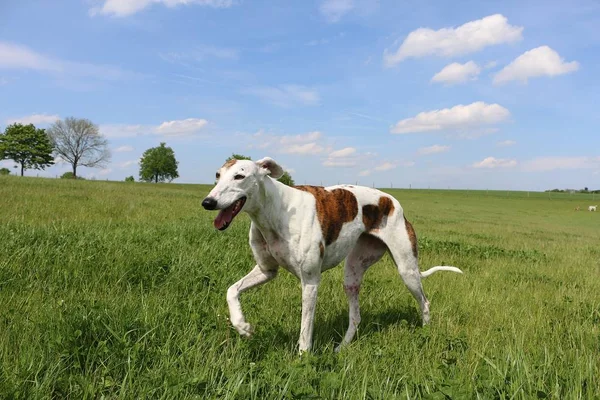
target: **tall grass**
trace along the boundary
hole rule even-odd
[[[432,307],[432,324],[423,329],[417,307],[388,256],[369,270],[361,293],[362,321],[357,340],[339,354],[332,352],[348,325],[347,304],[342,288],[342,268],[325,273],[319,295],[313,354],[298,357],[296,347],[299,330],[301,299],[298,281],[283,270],[275,281],[242,295],[242,304],[248,320],[257,330],[250,340],[241,339],[228,324],[225,289],[254,266],[247,240],[249,221],[245,215],[239,216],[225,233],[212,229],[213,214],[202,210],[199,203],[210,187],[198,185],[158,185],[0,177],[0,398],[223,398],[227,399],[356,398],[504,399],[519,398],[600,399],[600,213],[574,212],[574,206],[588,206],[588,196],[575,194],[548,199],[547,194],[526,193],[390,190],[401,202],[419,237],[421,269],[442,263],[460,267],[466,274],[438,273],[423,282]]]

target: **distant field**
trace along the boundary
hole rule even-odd
[[[406,398],[451,399],[600,398],[600,214],[573,209],[599,203],[597,195],[487,191],[389,190],[402,204],[419,237],[421,269],[442,264],[459,266],[466,274],[439,273],[423,281],[431,306],[432,325],[422,329],[417,305],[402,282],[388,256],[369,270],[361,293],[362,321],[357,340],[339,354],[332,352],[349,323],[340,267],[326,273],[319,293],[313,354],[299,358],[296,349],[300,321],[301,293],[297,280],[284,271],[271,283],[241,296],[247,319],[257,330],[252,340],[241,339],[227,323],[226,289],[254,266],[247,240],[249,218],[242,214],[225,233],[212,229],[214,214],[202,210],[199,203],[210,188],[202,185],[152,184],[0,177],[0,398],[160,398],[293,399],[297,398],[382,399]]]

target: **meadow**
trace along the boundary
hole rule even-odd
[[[356,340],[339,354],[333,352],[348,324],[348,306],[342,287],[342,267],[325,273],[319,294],[313,353],[298,357],[296,343],[299,334],[301,297],[299,283],[283,269],[275,280],[240,297],[248,321],[255,326],[255,335],[249,340],[239,337],[227,321],[226,289],[254,266],[247,240],[249,220],[245,214],[239,216],[228,230],[220,233],[211,226],[215,214],[199,207],[209,186],[62,180],[0,176],[0,398],[36,399],[49,398],[83,398],[360,399],[600,399],[600,213],[573,210],[593,204],[591,195],[489,191],[389,190],[400,201],[419,238],[420,264],[422,271],[434,265],[454,265],[465,271],[463,275],[439,272],[423,281],[431,306],[432,325],[423,328],[417,306],[387,255],[367,273],[360,297],[363,320]]]

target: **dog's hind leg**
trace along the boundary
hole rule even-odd
[[[380,259],[384,255],[387,250],[387,246],[379,239],[373,236],[366,234],[362,234],[355,246],[347,257],[345,262],[344,273],[344,290],[347,296],[349,304],[349,325],[343,340],[335,350],[340,351],[342,347],[350,343],[354,337],[361,320],[359,304],[359,294],[360,288],[364,274],[369,267]]]
[[[423,325],[428,324],[430,320],[429,309],[429,302],[424,293],[421,281],[422,274],[419,269],[418,265],[416,236],[412,226],[404,217],[403,220],[398,220],[398,224],[390,224],[381,233],[381,238],[387,245],[402,278],[405,284],[419,305],[421,310]]]

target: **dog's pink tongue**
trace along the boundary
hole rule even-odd
[[[220,229],[231,222],[233,218],[233,205],[229,207],[220,211],[216,218],[215,217],[214,224],[215,228]]]

